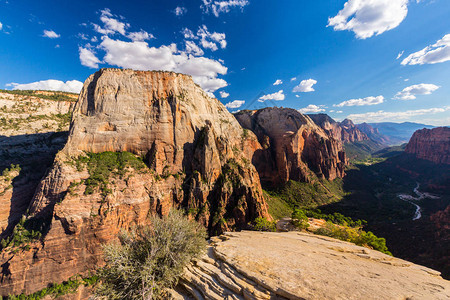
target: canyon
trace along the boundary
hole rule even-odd
[[[38,92],[31,95],[8,92],[0,93],[1,112],[0,164],[3,175],[0,179],[0,217],[2,248],[0,253],[1,277],[0,295],[31,293],[46,287],[50,283],[59,283],[75,275],[87,276],[104,264],[101,245],[116,240],[120,231],[147,224],[149,215],[165,215],[173,208],[184,209],[189,217],[203,225],[212,237],[226,232],[250,229],[256,219],[274,219],[269,213],[268,194],[262,188],[286,186],[293,181],[313,187],[322,186],[331,194],[330,184],[347,184],[345,176],[349,166],[346,145],[373,142],[366,130],[378,135],[377,129],[353,124],[350,120],[336,122],[325,114],[305,115],[293,109],[272,107],[258,110],[243,110],[233,115],[216,99],[210,97],[186,75],[171,72],[101,69],[87,79],[76,103],[73,94],[62,98],[54,92]],[[448,282],[439,278],[439,272],[389,257],[378,257],[378,253],[326,238],[297,233],[270,234],[245,231],[241,234],[229,232],[220,238],[213,238],[206,257],[190,266],[182,281],[181,291],[174,291],[173,297],[200,295],[220,299],[232,290],[238,299],[251,295],[256,299],[274,296],[293,298],[311,294],[315,288],[325,295],[324,285],[316,279],[313,283],[304,277],[273,283],[268,278],[285,276],[280,266],[274,266],[258,275],[248,273],[250,261],[262,264],[283,252],[280,245],[292,248],[294,255],[310,257],[312,261],[325,261],[329,256],[344,255],[343,260],[334,262],[345,266],[344,260],[367,256],[379,266],[384,278],[390,277],[384,265],[392,267],[390,271],[402,274],[412,271],[410,282],[428,281],[441,286],[430,292],[424,284],[425,291],[439,296],[448,294]],[[416,137],[411,145],[420,145],[432,140],[439,153],[428,156],[441,163],[446,152],[445,131],[420,143]],[[401,287],[406,281],[398,285],[386,283],[385,288],[405,297],[421,295],[419,290],[409,294]],[[272,253],[259,262],[251,253],[263,253],[265,241],[270,242]],[[438,224],[448,216],[448,209],[434,214],[431,218]],[[433,149],[410,145],[409,152],[428,153]],[[235,242],[231,253],[213,250]],[[361,269],[352,269],[349,281],[367,265],[357,263]],[[316,278],[321,271],[313,268],[307,277]],[[303,286],[305,290],[292,290],[291,285]],[[364,285],[371,280],[368,276],[360,280]],[[334,252],[327,252],[331,244],[337,247]],[[340,279],[324,274],[332,278],[338,286]],[[290,265],[286,271],[293,272],[294,265]]]

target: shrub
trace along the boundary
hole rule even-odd
[[[292,214],[292,222],[294,225],[295,226],[300,229],[305,229],[309,227],[308,218],[304,211],[296,208]]]
[[[179,277],[182,273],[184,268],[192,258],[199,256],[205,248],[206,230],[197,223],[188,219],[179,211],[173,210],[164,218],[152,217],[151,222],[152,226],[145,226],[136,228],[128,232],[122,232],[119,237],[119,243],[113,243],[104,247],[106,266],[98,272],[102,282],[97,291],[98,296],[105,296],[109,299],[161,299],[165,297],[165,289],[175,286]]]
[[[276,230],[276,222],[267,220],[266,218],[259,217],[255,219],[255,222],[254,229],[258,231],[266,231],[275,232]]]
[[[317,229],[314,233],[316,234],[323,235],[339,239],[345,241],[353,243],[360,246],[364,246],[381,252],[389,255],[393,255],[388,250],[386,244],[386,240],[383,238],[379,238],[371,232],[364,231],[359,228],[352,228],[345,225],[341,226],[334,225],[329,220],[325,227]]]

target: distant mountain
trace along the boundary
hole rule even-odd
[[[361,132],[351,120],[346,119],[341,122],[337,122],[326,114],[308,114],[309,117],[320,127],[336,139],[341,141],[344,143],[350,143],[362,141],[369,140],[369,138],[365,133]]]
[[[430,129],[435,128],[435,126],[427,125],[418,123],[408,122],[401,123],[387,122],[383,122],[379,123],[365,123],[357,125],[359,129],[369,135],[365,130],[368,124],[379,132],[370,138],[375,139],[380,138],[380,135],[387,139],[386,143],[389,145],[399,145],[405,143],[407,143],[412,136],[415,131],[425,128]]]
[[[385,135],[380,133],[379,130],[366,123],[364,123],[356,125],[359,130],[367,135],[369,139],[370,139],[380,144],[384,145],[388,145],[390,144],[389,140],[390,141],[389,137]]]
[[[349,119],[346,119],[341,122],[337,122],[326,114],[309,114],[308,116],[319,126],[329,134],[343,143],[347,156],[351,160],[363,160],[370,156],[373,152],[378,151],[388,146],[387,137],[384,137],[378,133],[378,131],[367,124],[361,128],[367,131],[362,130]]]

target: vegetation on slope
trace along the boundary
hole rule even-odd
[[[29,295],[22,294],[15,296],[10,295],[5,299],[10,300],[37,300],[46,298],[50,296],[53,299],[65,295],[75,293],[78,289],[82,285],[86,287],[95,285],[98,281],[98,276],[94,275],[89,277],[74,276],[70,278],[70,279],[59,284],[54,283],[49,285],[48,287],[36,292]]]
[[[34,97],[50,100],[57,101],[69,101],[74,102],[77,100],[78,94],[66,92],[48,91],[25,90],[6,90],[0,89],[0,93],[6,93],[10,94],[23,96]]]

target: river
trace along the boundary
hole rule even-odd
[[[416,210],[412,219],[413,220],[417,220],[421,218],[422,216],[422,211],[421,207],[414,201],[419,201],[425,199],[439,199],[439,197],[425,192],[423,193],[419,191],[420,184],[418,182],[417,185],[413,190],[413,192],[418,196],[416,197],[406,194],[399,194],[398,197],[402,200],[406,201],[410,203],[416,207]]]

